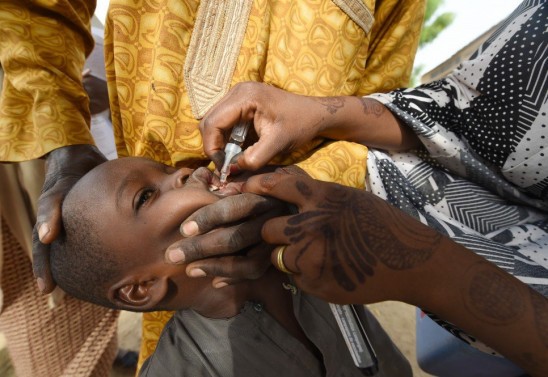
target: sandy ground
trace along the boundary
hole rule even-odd
[[[426,377],[431,376],[418,368],[415,356],[415,308],[406,304],[395,302],[386,302],[384,303],[370,305],[369,307],[404,354],[412,364],[415,377]],[[119,342],[120,348],[134,350],[138,350],[140,338],[140,314],[124,312],[122,312],[119,324]],[[15,377],[15,374],[11,366],[5,345],[5,340],[0,333],[0,376],[5,377]],[[131,369],[114,366],[110,377],[129,377],[134,375],[134,371]]]
[[[433,376],[420,369],[416,361],[415,344],[415,335],[416,325],[415,320],[416,316],[415,307],[401,302],[388,301],[386,302],[370,305],[368,307],[376,317],[393,340],[412,365],[414,377],[426,377]]]

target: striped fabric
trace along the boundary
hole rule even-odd
[[[383,103],[418,135],[423,144],[423,149],[410,153],[393,153],[371,150],[368,159],[368,189],[512,274],[544,295],[548,296],[548,43],[546,36],[548,19],[546,1],[523,2],[473,56],[445,79],[415,88],[371,96]],[[438,323],[464,340],[485,351],[493,352],[458,329],[438,319]]]

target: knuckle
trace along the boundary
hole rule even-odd
[[[223,276],[235,279],[256,279],[262,276],[268,265],[268,263],[261,263],[260,260],[243,256],[237,257],[226,257],[222,265],[220,262],[217,266],[216,276]]]
[[[205,257],[204,252],[201,243],[198,238],[192,238],[183,241],[185,242],[181,242],[180,247],[184,251],[185,255],[185,262],[187,263],[191,261],[201,259]]]
[[[247,170],[255,171],[259,169],[261,166],[261,162],[258,156],[253,154],[249,155],[247,155],[245,161],[245,166]]]
[[[269,269],[271,265],[270,260],[268,255],[265,255],[260,258],[256,258],[251,266],[252,266],[252,270],[249,275],[250,276],[254,278],[258,278],[262,276]]]
[[[234,86],[234,93],[238,94],[242,92],[249,93],[254,88],[255,84],[254,82],[240,82]]]
[[[233,216],[242,217],[247,217],[256,214],[256,209],[258,202],[257,198],[247,195],[238,195],[234,196],[231,202],[231,206],[226,208],[226,216],[235,217]]]
[[[199,127],[202,132],[210,129],[213,127],[214,123],[211,117],[204,117],[200,123],[199,122]]]
[[[260,185],[262,189],[265,193],[268,193],[272,191],[276,186],[279,180],[278,177],[279,175],[274,173],[270,173],[268,174],[262,175],[260,178]]]
[[[227,243],[228,247],[232,250],[238,250],[248,246],[246,239],[246,232],[243,231],[242,227],[237,227],[235,230],[228,235]]]
[[[210,276],[227,276],[227,272],[225,271],[226,267],[219,259],[214,260],[216,261],[211,261],[202,267],[203,270]]]
[[[230,209],[221,204],[217,205],[221,201],[209,206],[203,207],[201,211],[197,213],[194,220],[198,225],[199,229],[203,231],[206,229],[211,229],[214,225],[221,224],[225,223],[230,213]]]
[[[40,199],[49,195],[51,195],[52,190],[56,185],[59,180],[59,175],[56,173],[49,173],[51,174],[47,174],[41,191]]]

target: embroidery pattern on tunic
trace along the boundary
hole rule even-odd
[[[228,91],[248,22],[249,15],[251,10],[252,0],[238,1],[222,1],[201,1],[184,66],[184,75],[193,114],[198,119],[202,118],[212,105],[225,95]]]
[[[368,34],[370,31],[374,21],[374,18],[371,13],[367,6],[360,0],[333,0],[333,3],[340,7],[348,16]]]

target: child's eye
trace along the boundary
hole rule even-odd
[[[135,204],[135,210],[139,210],[152,196],[153,195],[155,190],[150,188],[146,188],[148,189],[145,189],[139,193],[137,200]]]

